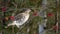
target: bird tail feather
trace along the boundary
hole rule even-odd
[[[10,23],[4,28],[8,28],[10,26],[15,25],[15,23]]]

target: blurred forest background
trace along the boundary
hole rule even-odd
[[[0,34],[39,34],[39,25],[44,23],[44,24],[46,25],[46,29],[44,34],[56,34],[56,31],[58,34],[60,34],[60,0],[0,0]],[[22,11],[23,8],[30,8],[33,9],[33,10],[35,13],[31,13],[30,16],[29,20],[26,23],[21,26],[20,26],[21,28],[19,29],[19,28],[17,28],[16,26],[11,26],[7,28],[4,28],[8,23],[11,23],[13,20],[14,17],[12,16],[13,13],[15,13],[16,16],[18,13],[24,12]],[[58,22],[58,25],[59,25],[57,31],[54,30],[55,29],[49,30],[49,31],[46,31],[47,30],[51,28],[53,28],[54,25]],[[46,24],[45,24],[44,20],[47,19],[47,21]],[[39,14],[39,16],[37,16],[37,13]],[[43,16],[46,15],[46,17]],[[57,28],[57,27],[56,28]],[[58,32],[57,31],[58,31]]]

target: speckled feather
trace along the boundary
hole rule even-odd
[[[15,16],[14,17],[14,21],[12,23],[8,24],[8,26],[15,25],[19,28],[19,26],[23,25],[29,18],[29,12],[32,10],[29,9],[27,10],[26,11],[26,12],[21,13]],[[7,28],[6,26],[5,28]]]

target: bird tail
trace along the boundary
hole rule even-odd
[[[8,26],[15,25],[14,23],[10,23],[9,25],[8,23]]]
[[[10,26],[15,25],[15,23],[10,23],[4,28],[8,28]]]

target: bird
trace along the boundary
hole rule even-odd
[[[14,26],[15,24],[18,28],[25,23],[27,22],[25,21],[28,21],[30,15],[31,9],[27,9],[25,12],[21,13],[17,14],[19,15],[14,16],[14,21],[13,22],[8,24],[5,28],[8,28],[10,26]]]

